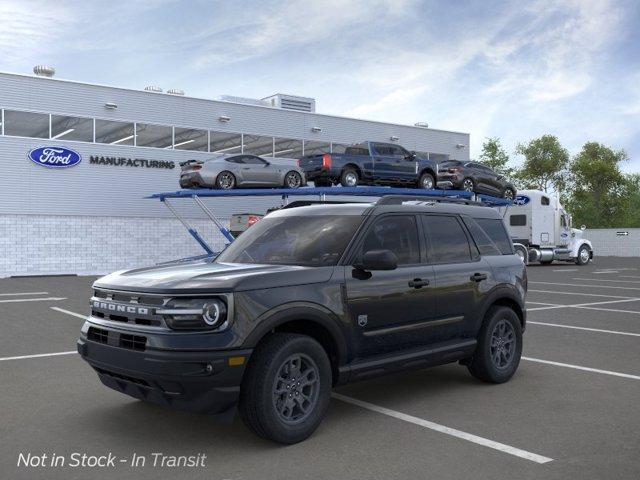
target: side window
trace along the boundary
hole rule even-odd
[[[363,244],[362,253],[372,250],[386,249],[391,251],[397,256],[399,265],[420,263],[420,249],[416,221],[414,216],[387,216],[379,219],[374,224],[367,232]]]
[[[481,255],[485,256],[490,255],[503,255],[500,250],[489,236],[476,222],[476,221],[469,217],[465,217],[464,222],[467,226]]]
[[[470,246],[464,230],[457,218],[452,216],[447,216],[423,215],[423,222],[429,242],[429,263],[458,263],[467,262],[471,260]]]
[[[550,201],[549,197],[543,196],[541,198],[541,205],[545,206],[550,205]]]
[[[527,222],[526,221],[526,215],[520,214],[516,214],[518,215],[511,215],[510,218],[510,226],[526,226]]]
[[[405,153],[407,151],[402,148],[402,147],[394,145],[390,145],[388,148],[390,153],[390,155],[404,158],[408,153],[409,152]]]
[[[255,156],[244,156],[243,158],[244,162],[243,163],[255,165],[265,165],[267,161],[265,161],[259,157]]]
[[[483,219],[479,218],[475,220],[479,225],[491,239],[495,245],[499,248],[500,252],[505,255],[513,254],[513,246],[511,240],[508,235],[501,219]]]
[[[391,152],[389,146],[385,144],[381,144],[377,143],[373,145],[374,150],[377,155],[391,155]]]
[[[226,159],[226,161],[232,163],[241,164],[245,163],[243,159],[245,158],[242,156],[234,156],[236,157],[231,157]]]

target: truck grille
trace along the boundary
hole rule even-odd
[[[101,329],[94,327],[89,327],[87,335],[88,339],[99,343],[108,344],[108,330]]]
[[[135,350],[144,351],[146,344],[146,337],[126,334],[120,334],[119,344],[123,348]]]
[[[162,316],[155,313],[156,308],[161,308],[168,299],[163,297],[121,292],[112,292],[96,289],[94,295],[91,299],[91,315],[95,317],[121,323],[162,328],[167,328]]]

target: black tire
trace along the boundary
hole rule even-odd
[[[502,197],[509,200],[514,200],[516,195],[515,196],[515,192],[512,188],[508,187],[504,190]]]
[[[258,345],[252,355],[242,382],[239,405],[240,416],[249,429],[260,436],[282,444],[293,444],[305,440],[314,432],[322,420],[329,405],[332,382],[332,370],[327,354],[321,345],[312,338],[305,335],[286,333],[274,333]],[[286,370],[289,359],[296,356],[301,357],[317,374],[315,385],[316,389],[304,391],[304,387],[289,374],[289,379],[293,379],[291,384],[285,386],[292,400],[287,400],[287,395],[284,391],[284,401],[276,398],[276,386],[290,380],[283,380],[281,373]],[[287,422],[279,408],[286,408],[286,402],[291,402],[291,417],[296,407],[301,417]],[[303,401],[296,401],[295,398],[306,398],[306,395],[313,399],[307,412],[301,413]],[[297,391],[299,396],[292,396]]]
[[[296,189],[302,187],[302,176],[296,171],[290,171],[285,175],[284,184],[284,188]]]
[[[542,265],[551,265],[553,262],[553,260],[547,260],[545,261],[540,261],[539,263]]]
[[[341,175],[340,182],[343,187],[353,187],[357,186],[359,179],[359,174],[355,169],[351,167],[347,167],[342,171]],[[353,184],[353,176],[355,176],[355,184]]]
[[[590,251],[589,247],[586,245],[582,245],[578,251],[578,254],[575,261],[576,264],[582,266],[587,264],[591,261]]]
[[[518,368],[522,352],[522,330],[520,320],[516,313],[510,308],[502,306],[495,306],[490,308],[485,317],[477,339],[478,343],[476,351],[468,363],[467,367],[472,376],[482,381],[490,383],[504,383],[512,377]],[[497,350],[503,347],[507,350],[511,347],[505,343],[495,344],[494,333],[504,322],[506,330],[511,331],[513,348],[509,354]],[[502,366],[498,364],[502,361],[506,363]]]
[[[330,180],[326,179],[318,179],[314,181],[315,188],[316,187],[330,187],[332,186],[332,182]]]
[[[217,175],[215,184],[218,189],[226,190],[235,188],[236,184],[237,184],[235,176],[231,172],[227,171],[222,171]]]
[[[427,189],[431,190],[436,188],[436,183],[433,175],[429,173],[425,172],[420,177],[418,185],[418,188],[423,189]]]
[[[475,192],[475,183],[472,178],[467,177],[462,181],[461,185],[461,189],[467,191]]]

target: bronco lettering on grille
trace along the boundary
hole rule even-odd
[[[139,315],[149,315],[149,308],[145,307],[139,307],[127,305],[111,303],[102,301],[93,301],[93,307],[104,310],[108,310],[113,312],[124,313]]]

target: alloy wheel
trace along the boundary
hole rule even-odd
[[[223,189],[231,189],[233,188],[235,184],[235,180],[232,174],[228,172],[224,172],[219,175],[218,182],[220,188]]]
[[[491,343],[490,347],[491,351],[491,359],[495,367],[502,370],[508,368],[513,361],[516,347],[516,339],[513,327],[505,318],[496,323],[491,336]]]
[[[303,422],[314,410],[318,402],[320,388],[319,379],[319,370],[313,359],[305,354],[298,353],[290,356],[281,364],[273,384],[273,405],[279,419],[286,424],[297,424]]]
[[[434,187],[434,183],[433,178],[427,175],[425,175],[422,180],[422,188],[425,189],[433,189]]]
[[[358,177],[357,176],[354,172],[350,172],[345,175],[345,182],[349,187],[353,187],[357,186]]]
[[[462,186],[463,190],[468,191],[473,191],[474,185],[473,186],[473,181],[469,179],[465,179],[463,182]]]
[[[579,253],[580,259],[582,263],[586,263],[589,261],[590,253],[589,255],[589,250],[586,248],[582,248]]]
[[[504,198],[508,200],[513,200],[514,196],[514,191],[509,188],[507,188],[504,193]]]
[[[300,175],[296,172],[289,172],[286,177],[286,184],[288,188],[296,188],[300,187],[301,183],[301,179]]]

